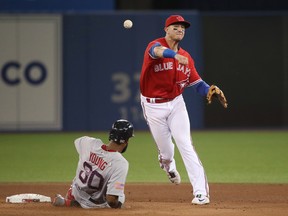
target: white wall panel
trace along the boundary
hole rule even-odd
[[[62,129],[62,116],[61,112],[62,108],[62,87],[61,78],[62,70],[61,63],[62,59],[61,46],[61,17],[56,15],[51,16],[37,15],[17,15],[13,16],[0,16],[0,63],[1,69],[0,92],[0,130],[5,130],[9,129],[22,130],[33,129],[31,130]],[[6,66],[10,64],[10,68]]]

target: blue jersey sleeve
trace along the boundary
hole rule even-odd
[[[192,86],[195,90],[196,92],[203,96],[206,96],[208,92],[210,87],[205,81],[202,80],[196,84]]]
[[[152,58],[157,58],[157,57],[154,52],[154,48],[158,46],[160,46],[162,45],[158,42],[156,43],[149,49],[149,53]]]

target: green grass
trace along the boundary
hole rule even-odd
[[[288,183],[288,131],[197,131],[192,133],[195,147],[205,168],[210,183],[225,183],[229,182],[242,183]],[[74,176],[78,158],[73,142],[78,137],[84,135],[94,136],[100,138],[107,143],[107,133],[98,132],[80,133],[60,133],[0,133],[0,182],[70,182]],[[129,148],[124,155],[129,162],[130,166],[127,182],[168,182],[166,175],[159,167],[157,159],[157,150],[153,140],[149,132],[139,132],[135,131],[135,137],[130,140]],[[184,182],[188,182],[188,177],[181,158],[176,148],[175,157],[178,171],[180,172]]]
[[[288,131],[251,131],[229,132],[224,132],[220,132],[200,133],[195,135],[195,139],[194,139],[202,161],[205,167],[209,180],[215,182],[233,182],[266,183],[288,183],[288,159],[287,155],[288,151]]]

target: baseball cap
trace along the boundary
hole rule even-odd
[[[187,20],[186,22],[183,17],[179,15],[171,15],[171,16],[167,18],[165,23],[165,27],[167,27],[171,25],[176,23],[180,23],[184,25],[186,29],[187,28],[191,27],[190,26],[190,24]]]

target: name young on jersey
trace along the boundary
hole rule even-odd
[[[96,155],[95,153],[91,152],[90,153],[89,161],[93,163],[94,164],[99,167],[99,169],[103,171],[106,167],[108,163],[102,158]]]

